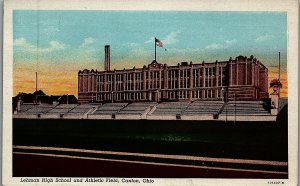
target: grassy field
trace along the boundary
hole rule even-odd
[[[281,121],[273,122],[238,122],[236,123],[220,121],[184,121],[176,120],[172,121],[126,120],[78,120],[42,119],[38,120],[22,119],[13,119],[13,145],[31,145],[42,146],[63,147],[104,150],[137,152],[171,154],[194,155],[214,157],[273,160],[287,161],[288,148],[287,143],[288,136],[286,123]]]

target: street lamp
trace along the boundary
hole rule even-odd
[[[225,88],[223,86],[221,91],[222,93],[225,106],[225,121],[227,124],[227,93]]]

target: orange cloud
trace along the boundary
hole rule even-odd
[[[35,72],[38,72],[38,89],[43,90],[46,94],[53,95],[72,94],[78,97],[77,86],[78,81],[77,76],[78,70],[82,70],[86,68],[91,69],[103,70],[103,64],[96,63],[92,62],[87,64],[86,62],[84,63],[78,63],[70,65],[68,64],[55,64],[51,63],[41,66],[25,63],[14,65],[13,78],[13,94],[15,95],[21,92],[35,92]],[[148,64],[143,61],[139,62],[125,62],[111,65],[111,69],[122,69],[124,68],[129,69],[135,66],[140,69],[143,65]],[[281,82],[283,86],[281,90],[281,97],[287,97],[288,95],[287,88],[288,90],[287,74],[286,70],[281,70]],[[273,79],[278,78],[278,70],[275,68],[269,68],[269,82]],[[273,92],[269,88],[269,93]],[[173,64],[167,64],[170,65],[175,65],[173,60]]]

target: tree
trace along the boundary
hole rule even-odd
[[[274,93],[277,93],[280,88],[282,88],[282,85],[279,79],[273,79],[270,83],[270,87],[273,89]]]

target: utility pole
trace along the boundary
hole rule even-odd
[[[225,101],[225,105],[226,103],[225,108],[225,114],[226,116],[225,123],[227,123],[227,108],[228,104],[227,99],[228,99],[227,94],[227,90],[225,90],[225,96],[224,94]]]
[[[236,95],[234,93],[234,112],[235,116],[234,125],[236,122]]]
[[[280,83],[280,51],[279,54],[278,59],[279,57],[278,61],[279,59],[279,64],[278,69],[279,67],[278,72],[278,80]],[[278,87],[278,94],[280,97],[280,87]]]
[[[35,91],[35,103],[37,104],[38,103],[37,98],[37,71],[36,73],[36,78]]]
[[[225,107],[225,117],[226,115],[225,119],[225,123],[227,123],[227,103],[224,104],[226,104]]]

